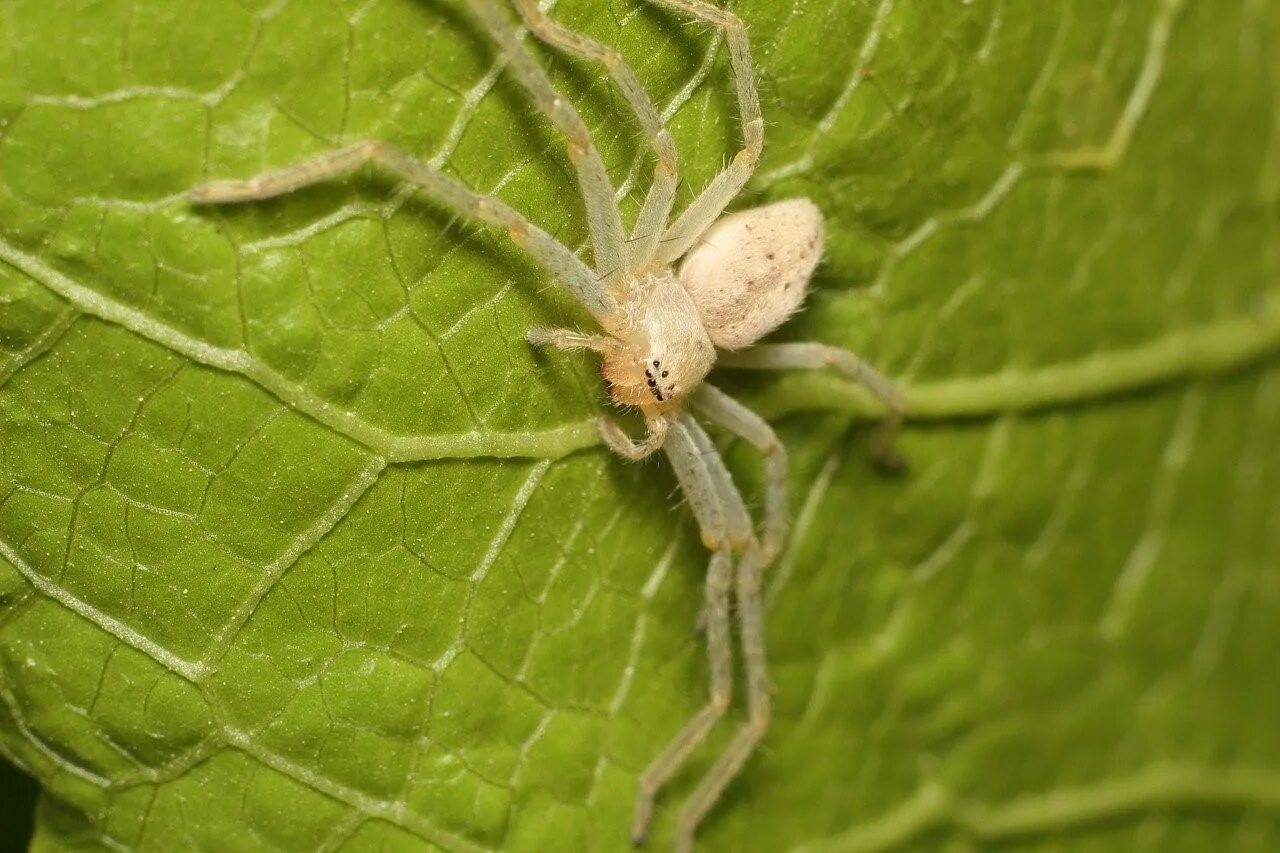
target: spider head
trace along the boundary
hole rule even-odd
[[[602,371],[615,401],[624,405],[637,407],[650,415],[680,410],[686,396],[698,387],[714,364],[715,351],[692,301],[673,275],[665,274],[638,283],[625,307],[626,321],[614,338],[617,346],[604,356]]]

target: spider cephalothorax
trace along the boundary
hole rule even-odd
[[[678,272],[671,268],[642,274],[627,282],[619,300],[619,325],[597,347],[602,357],[602,372],[614,402],[642,410],[651,433],[644,443],[628,443],[613,424],[602,426],[605,441],[633,459],[658,448],[674,414],[678,415],[688,395],[699,387],[716,362],[716,350],[734,351],[749,347],[783,323],[800,307],[821,254],[823,223],[819,210],[809,199],[793,199],[735,213],[717,220],[681,261]]]
[[[799,308],[822,252],[823,222],[817,207],[808,199],[793,199],[722,216],[750,178],[763,147],[763,127],[746,29],[737,17],[703,0],[647,0],[721,29],[727,40],[737,91],[744,147],[675,219],[670,218],[678,182],[676,149],[658,111],[618,52],[555,23],[534,0],[513,0],[529,29],[544,42],[572,56],[597,63],[612,77],[656,158],[652,185],[629,235],[624,228],[610,176],[585,124],[523,43],[514,21],[499,0],[466,0],[496,46],[499,57],[532,98],[539,112],[565,135],[587,217],[594,269],[582,262],[574,252],[497,197],[476,192],[458,180],[384,142],[368,139],[256,178],[211,183],[191,191],[196,202],[221,203],[268,198],[372,164],[410,184],[451,213],[499,227],[577,298],[601,330],[531,329],[531,343],[597,352],[612,401],[642,411],[649,430],[643,441],[631,441],[611,419],[600,419],[601,436],[611,449],[633,460],[664,450],[712,554],[707,572],[704,613],[710,672],[710,697],[705,707],[678,732],[641,775],[631,836],[638,843],[649,830],[656,793],[678,772],[728,708],[733,684],[730,624],[736,611],[745,676],[748,717],[689,799],[678,826],[677,850],[691,850],[695,829],[748,758],[767,729],[771,711],[760,587],[761,573],[780,550],[788,526],[786,453],[770,426],[754,412],[704,381],[714,365],[728,355],[732,367],[751,369],[834,368],[863,383],[885,403],[895,422],[903,407],[894,385],[849,351],[814,343],[756,345]],[[764,513],[758,528],[698,416],[740,436],[763,454],[765,469]]]
[[[612,397],[619,405],[639,407],[649,418],[678,410],[688,391],[698,387],[715,363],[714,345],[700,319],[696,304],[673,271],[668,269],[643,275],[633,280],[620,303],[620,312],[624,319],[619,329],[602,350],[602,372]]]

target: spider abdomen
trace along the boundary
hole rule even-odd
[[[680,282],[693,299],[712,342],[720,349],[733,350],[750,346],[785,322],[802,304],[811,276],[821,257],[823,233],[822,213],[808,198],[783,201],[734,213],[718,220],[686,256],[679,273]]]

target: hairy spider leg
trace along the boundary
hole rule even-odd
[[[736,570],[736,607],[747,691],[747,718],[686,801],[679,817],[675,848],[678,853],[692,853],[696,831],[728,785],[741,770],[767,730],[771,714],[771,703],[760,590],[766,556],[754,536],[750,519],[739,491],[725,465],[722,457],[698,422],[687,413],[680,419],[701,458],[722,506],[726,508],[726,526],[735,547],[742,555]]]
[[[723,366],[742,369],[766,370],[822,369],[831,368],[862,385],[888,409],[888,416],[876,432],[873,449],[876,455],[888,468],[900,468],[904,464],[895,454],[893,446],[906,412],[906,402],[901,391],[894,382],[853,353],[845,349],[815,342],[798,342],[759,345],[742,351],[721,354],[719,362]]]
[[[607,71],[638,121],[648,144],[657,158],[651,184],[626,246],[626,266],[628,273],[634,274],[648,262],[666,225],[674,202],[678,179],[678,154],[673,139],[663,124],[659,113],[631,67],[617,51],[567,28],[550,18],[535,0],[514,0],[528,28],[539,39],[569,55],[597,63]]]
[[[785,448],[770,425],[759,415],[714,386],[704,383],[693,396],[692,403],[696,411],[748,442],[762,455],[764,466],[764,509],[761,533],[762,558],[766,567],[778,556],[785,542],[789,526],[788,471],[788,456]]]
[[[492,0],[468,0],[469,6],[500,50],[519,82],[532,97],[538,108],[567,138],[569,158],[577,176],[592,242],[596,275],[610,287],[615,289],[624,272],[624,232],[614,190],[600,154],[585,124],[572,104],[558,93],[546,72],[519,38],[510,17]]]
[[[655,796],[677,773],[727,710],[732,698],[732,666],[730,596],[733,583],[733,539],[742,536],[750,537],[750,522],[744,506],[726,507],[695,434],[703,432],[687,414],[674,423],[663,447],[697,522],[703,543],[712,552],[704,588],[704,614],[710,675],[709,700],[678,732],[642,773],[639,781],[632,831],[632,843],[641,843],[647,835],[651,823]]]
[[[738,489],[719,452],[702,426],[688,411],[681,413],[677,421],[693,444],[700,456],[725,519],[725,534],[735,553],[742,553],[757,544],[750,514]]]
[[[745,25],[736,15],[702,0],[646,0],[652,4],[681,12],[719,28],[725,33],[736,86],[743,140],[743,145],[730,162],[684,210],[663,234],[653,260],[654,266],[667,266],[683,256],[721,215],[729,203],[738,195],[753,173],[763,149],[764,126],[754,74],[754,67]]]
[[[477,219],[504,228],[515,243],[524,249],[553,276],[565,285],[602,326],[609,328],[618,311],[617,301],[600,283],[593,271],[546,231],[532,223],[498,198],[475,192],[457,180],[384,141],[364,140],[302,162],[244,180],[215,181],[193,189],[189,195],[194,202],[221,204],[268,199],[359,170],[366,165],[376,166],[399,180],[411,184],[432,200],[460,215]]]
[[[736,602],[747,689],[747,718],[687,800],[679,820],[676,847],[677,853],[692,853],[696,830],[728,786],[739,773],[766,733],[771,719],[771,698],[764,638],[763,610],[761,593],[763,572],[765,565],[763,553],[757,548],[752,548],[740,560],[736,575]]]
[[[550,346],[565,351],[592,351],[598,353],[604,353],[610,348],[611,342],[609,338],[599,335],[580,332],[568,329],[544,327],[535,327],[528,330],[525,337],[530,344],[541,347]]]

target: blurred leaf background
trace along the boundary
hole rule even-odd
[[[35,781],[7,761],[0,760],[0,790],[5,794],[0,800],[0,846],[10,850],[22,849],[30,839],[33,823],[38,786]]]
[[[531,324],[583,324],[581,312],[501,237],[455,221],[378,177],[334,183],[266,204],[196,211],[182,193],[205,178],[247,176],[368,135],[386,138],[524,210],[574,247],[586,233],[560,139],[528,106],[461,5],[434,0],[7,1],[0,6],[0,480],[0,751],[43,783],[36,849],[624,849],[635,775],[705,697],[705,663],[696,621],[705,557],[664,464],[626,465],[595,446],[592,420],[606,405],[588,359],[531,352],[521,337]],[[723,377],[723,383],[773,417],[793,455],[796,531],[768,589],[777,724],[703,832],[707,850],[860,850],[981,846],[1027,849],[1273,850],[1280,842],[1280,453],[1280,51],[1280,5],[1270,0],[923,4],[889,0],[741,0],[760,71],[768,150],[742,205],[808,194],[828,215],[829,249],[806,311],[779,336],[848,345],[903,381],[916,406],[901,443],[911,473],[886,480],[869,465],[867,400],[832,376]],[[640,3],[562,0],[554,14],[623,51],[667,114],[681,149],[687,202],[737,145],[732,82],[715,32]],[[635,128],[596,69],[539,52],[587,119],[633,214],[650,169]],[[659,849],[711,748],[661,802]],[[754,503],[759,467],[748,451],[724,443]]]

